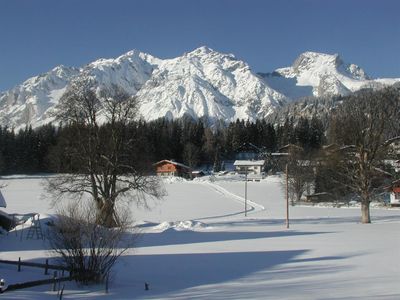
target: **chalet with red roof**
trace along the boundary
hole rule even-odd
[[[153,164],[153,167],[154,165],[157,176],[175,176],[189,178],[191,173],[191,168],[181,163],[179,163],[173,160],[163,160]]]
[[[390,198],[390,202],[391,206],[400,206],[400,179],[393,184],[393,185],[391,189]]]

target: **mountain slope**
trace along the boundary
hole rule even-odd
[[[297,99],[302,97],[313,96],[319,97],[337,95],[346,95],[364,88],[371,88],[378,89],[387,85],[391,85],[400,80],[400,78],[396,79],[372,79],[367,75],[363,69],[356,65],[344,63],[338,54],[333,55],[313,52],[305,52],[297,58],[291,67],[280,68],[271,73],[260,74],[270,86],[288,97],[292,99]]]
[[[212,119],[221,119],[227,121],[233,121],[238,118],[254,120],[268,115],[277,107],[281,106],[286,100],[284,96],[270,88],[264,81],[251,71],[248,65],[242,61],[238,60],[232,55],[222,54],[206,47],[202,47],[180,57],[163,61],[147,83],[143,87],[137,95],[141,105],[141,114],[146,120],[164,117],[171,118],[177,118],[188,115],[194,118],[205,117]]]
[[[60,66],[55,68],[47,73],[28,79],[23,83],[4,93],[0,94],[0,125],[17,128],[22,128],[28,125],[35,127],[48,123],[54,120],[51,114],[59,100],[65,91],[72,79],[78,79],[84,76],[89,76],[96,80],[99,87],[109,87],[113,84],[119,85],[130,94],[134,95],[150,77],[154,69],[162,61],[150,55],[133,50],[115,59],[100,59],[85,66],[79,69]]]
[[[52,107],[57,104],[59,99],[64,92],[71,79],[79,73],[78,69],[59,66],[44,74],[30,78],[23,83],[4,93],[0,93],[0,125],[4,126],[17,127],[32,124],[38,126],[44,124],[50,119],[50,112]]]
[[[119,86],[125,90],[128,93],[132,95],[136,94],[151,76],[154,69],[163,61],[150,55],[136,50],[132,50],[115,59],[100,59],[85,66],[81,69],[78,77],[84,75],[88,75],[94,79],[100,87],[108,87],[114,84]]]

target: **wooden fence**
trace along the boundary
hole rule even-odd
[[[68,271],[69,272],[68,268],[64,266],[54,265],[48,263],[48,259],[46,259],[45,263],[25,262],[21,261],[20,257],[18,261],[4,260],[0,260],[0,263],[15,265],[17,265],[17,269],[19,273],[21,270],[21,266],[36,267],[45,269],[44,274],[48,276],[48,271],[49,269],[54,270]]]
[[[20,272],[22,266],[35,267],[44,269],[44,274],[47,275],[49,270],[56,270],[63,272],[59,278],[57,271],[54,272],[53,278],[46,279],[26,282],[21,283],[17,283],[8,285],[6,289],[1,291],[3,293],[20,289],[28,288],[30,287],[48,284],[53,284],[53,291],[56,291],[57,284],[60,285],[60,282],[73,280],[74,278],[68,268],[62,266],[50,264],[48,263],[48,259],[46,259],[45,263],[27,262],[23,262],[20,257],[18,261],[4,260],[0,260],[0,263],[13,265],[17,265],[17,271]],[[64,274],[65,271],[69,272],[69,276],[65,277]]]

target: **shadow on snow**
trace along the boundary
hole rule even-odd
[[[334,266],[334,261],[348,258],[344,256],[317,257],[304,260],[297,257],[307,254],[310,250],[288,250],[285,251],[245,252],[211,253],[165,254],[126,256],[122,257],[115,280],[123,288],[132,288],[131,298],[147,296],[146,298],[157,298],[157,294],[161,294],[180,293],[186,289],[208,285],[223,284],[231,281],[243,279],[249,283],[253,278],[259,278],[258,273],[263,273],[262,280],[274,279],[277,265],[287,265],[305,262],[333,261],[332,265],[327,265],[325,270],[320,264],[315,270],[310,266],[306,268],[305,266],[300,267],[304,274],[338,272],[343,269]],[[213,292],[218,294],[220,286],[203,288],[200,294],[195,292],[199,298],[205,296],[204,292]],[[143,291],[144,282],[149,282],[151,291]],[[132,268],[136,270],[130,278],[124,275]],[[239,290],[248,292],[252,289],[244,286]],[[286,278],[293,277],[293,272],[285,273]],[[118,287],[113,291],[118,299]],[[215,293],[210,299],[215,299]],[[278,276],[284,276],[281,272]],[[187,296],[182,296],[183,300]]]
[[[190,244],[199,243],[218,242],[222,242],[240,240],[249,240],[269,238],[284,237],[307,235],[325,234],[331,232],[313,232],[291,231],[284,231],[258,232],[219,232],[211,231],[213,232],[183,231],[177,231],[173,229],[169,229],[159,233],[146,233],[140,236],[136,244],[136,248],[145,247]]]

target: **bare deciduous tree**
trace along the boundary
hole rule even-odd
[[[80,197],[85,193],[90,195],[96,205],[97,213],[97,223],[110,227],[118,226],[118,217],[115,211],[116,201],[121,198],[132,200],[138,204],[146,206],[148,198],[159,198],[163,196],[164,191],[158,178],[145,175],[141,163],[141,159],[130,154],[135,152],[135,141],[128,132],[128,125],[133,122],[137,112],[137,101],[115,85],[110,89],[95,89],[96,84],[88,75],[82,79],[74,81],[60,100],[55,114],[58,120],[69,126],[69,135],[63,146],[64,155],[68,157],[73,167],[71,173],[58,176],[48,181],[48,191],[54,194],[57,199],[66,194],[74,194]]]
[[[47,239],[51,247],[52,251],[69,270],[76,281],[87,284],[91,282],[103,282],[107,277],[116,260],[131,246],[136,236],[135,232],[128,232],[130,221],[129,214],[119,214],[120,218],[120,226],[113,228],[108,228],[98,224],[96,221],[96,212],[89,206],[85,206],[79,202],[73,203],[59,207],[58,212],[58,216],[54,221],[47,234]]]
[[[313,183],[315,178],[313,170],[313,157],[311,152],[306,152],[303,148],[299,147],[293,145],[292,149],[289,152],[286,161],[288,173],[288,187],[289,197],[293,206],[295,201],[296,202],[300,201],[303,194]]]
[[[399,89],[387,88],[377,92],[366,91],[350,96],[344,100],[342,105],[338,107],[331,120],[331,126],[330,135],[331,141],[338,145],[338,150],[330,154],[330,158],[336,162],[331,174],[331,179],[357,194],[361,198],[362,223],[371,223],[370,208],[371,197],[382,188],[386,177],[391,175],[383,170],[384,160],[388,158],[392,143],[399,139],[400,100]]]

